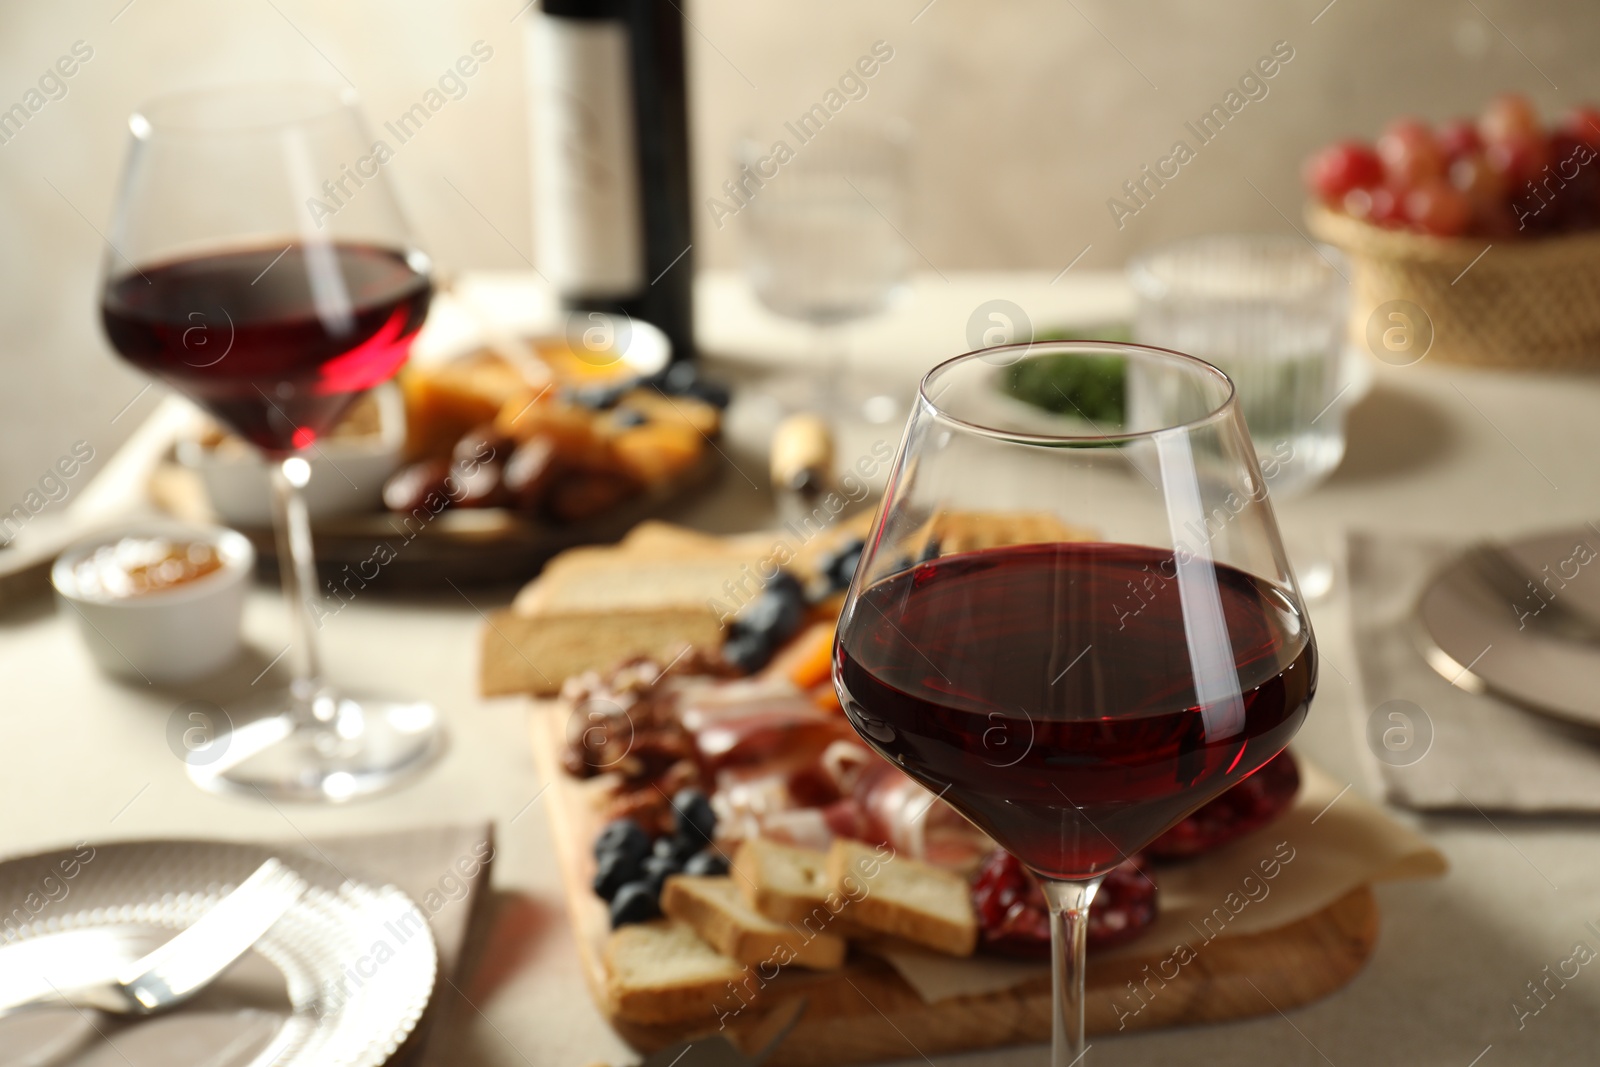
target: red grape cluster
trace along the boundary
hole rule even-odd
[[[1523,96],[1507,93],[1492,100],[1477,119],[1457,119],[1434,129],[1418,119],[1404,118],[1391,122],[1374,145],[1344,140],[1321,149],[1307,161],[1303,174],[1310,191],[1329,207],[1381,226],[1443,237],[1468,235],[1495,238],[1535,236],[1600,228],[1600,110],[1587,106],[1573,110],[1557,128],[1546,130],[1531,103]]]

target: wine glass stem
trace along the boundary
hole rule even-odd
[[[310,468],[300,457],[289,457],[271,467],[279,571],[290,618],[291,643],[288,656],[293,674],[290,687],[296,717],[305,725],[315,718],[314,701],[322,686],[320,657],[315,609],[318,595],[315,562],[309,517],[302,491]]]
[[[1088,912],[1102,879],[1097,878],[1086,881],[1044,881],[1044,888],[1051,916],[1053,998],[1054,1002],[1052,1056],[1051,1067],[1080,1067],[1087,1048],[1084,1035],[1085,984]]]
[[[844,364],[839,327],[835,322],[827,319],[819,319],[812,322],[815,348],[814,371],[820,384],[818,401],[821,414],[830,419],[836,416],[844,394],[842,383]]]

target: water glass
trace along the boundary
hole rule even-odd
[[[1223,370],[1233,382],[1269,488],[1278,497],[1300,493],[1320,482],[1338,466],[1346,449],[1339,387],[1348,297],[1347,268],[1336,251],[1289,235],[1218,235],[1168,244],[1137,257],[1127,268],[1137,299],[1133,334],[1138,342],[1199,356]]]

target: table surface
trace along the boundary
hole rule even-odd
[[[0,812],[0,852],[12,854],[73,841],[159,836],[279,839],[493,818],[501,840],[493,881],[504,896],[487,964],[460,988],[469,1004],[450,1061],[464,1065],[632,1063],[637,1057],[610,1032],[589,1000],[569,928],[528,745],[523,700],[481,700],[474,685],[480,614],[510,597],[503,591],[402,599],[375,588],[327,622],[325,658],[337,680],[428,699],[442,710],[451,734],[448,755],[419,782],[394,795],[345,807],[316,808],[210,796],[193,788],[168,743],[169,719],[194,694],[112,682],[95,673],[70,624],[47,601],[0,618]],[[1580,941],[1600,947],[1585,923],[1600,920],[1600,837],[1590,820],[1467,816],[1422,818],[1402,813],[1448,856],[1453,871],[1444,879],[1380,887],[1383,933],[1374,959],[1347,989],[1303,1010],[1231,1025],[1097,1040],[1090,1058],[1096,1066],[1185,1063],[1527,1065],[1587,1062],[1592,1056],[1600,977],[1579,973],[1520,1026],[1512,1004]],[[1600,490],[1600,380],[1449,368],[1426,361],[1404,369],[1377,364],[1374,390],[1350,413],[1348,457],[1328,483],[1278,508],[1290,544],[1328,552],[1351,527],[1453,536],[1505,535],[1589,519]],[[1127,312],[1128,297],[1116,275],[981,275],[921,276],[894,310],[847,333],[850,365],[907,382],[932,362],[965,349],[969,318],[989,300],[1006,299],[1025,309],[1035,325],[1110,321]],[[1373,764],[1360,738],[1366,714],[1341,587],[1311,609],[1327,671],[1297,748],[1363,793],[1376,794]],[[805,352],[808,331],[762,314],[734,275],[702,278],[697,298],[705,348],[720,360],[779,364]],[[676,518],[718,530],[758,526],[772,514],[763,478],[729,475],[717,491]],[[252,656],[227,678],[236,688],[284,647],[285,623],[272,590],[255,591],[245,615]],[[114,513],[136,489],[136,462],[109,467],[78,507]],[[939,1058],[997,1065],[1041,1064],[1046,1051],[1032,1047]],[[733,462],[752,474],[765,468],[757,447],[733,436],[725,445]],[[525,277],[476,279],[485,286],[527,287]],[[908,1040],[907,1060],[924,1061]]]

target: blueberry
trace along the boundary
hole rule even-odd
[[[918,562],[927,562],[938,558],[941,552],[941,547],[939,539],[935,537],[930,537],[923,549],[918,558]]]
[[[847,589],[854,575],[864,550],[864,542],[859,538],[852,538],[821,559],[819,568],[822,575],[827,580],[829,593]]]
[[[660,838],[656,841],[652,850],[652,856],[667,858],[680,867],[706,844],[704,840],[691,840],[679,834]]]
[[[766,635],[730,628],[730,634],[722,649],[723,656],[727,663],[746,674],[753,673],[766,665],[774,654],[775,646]]]
[[[684,788],[673,797],[672,804],[675,814],[676,837],[694,844],[693,851],[697,851],[712,840],[717,826],[717,816],[707,796],[701,791],[691,788]]]
[[[663,884],[667,877],[683,872],[684,862],[673,855],[653,855],[644,861],[640,882],[649,886],[655,895],[659,896]]]
[[[804,592],[798,580],[786,572],[780,572],[730,626],[733,633],[747,632],[763,635],[773,648],[787,639],[797,631],[803,621],[805,606]]]
[[[567,387],[562,392],[563,399],[575,405],[594,410],[605,410],[614,407],[625,393],[634,387],[633,381],[624,380],[620,382]]]
[[[610,921],[613,929],[629,924],[644,922],[659,917],[661,913],[658,898],[658,889],[654,889],[644,881],[632,881],[620,887],[610,905]]]
[[[638,880],[641,876],[641,858],[617,851],[600,854],[592,884],[594,892],[603,899],[609,901],[613,899],[624,884]]]
[[[646,424],[649,420],[648,416],[635,408],[627,407],[617,407],[611,418],[616,426],[624,428],[635,427]]]
[[[594,842],[593,853],[598,863],[606,853],[617,853],[629,857],[636,864],[644,859],[651,849],[651,841],[649,836],[633,819],[621,818],[612,821],[605,826]]]
[[[730,865],[727,858],[713,849],[706,849],[689,859],[682,873],[699,876],[720,876],[728,874]]]
[[[672,364],[660,378],[659,387],[666,393],[693,397],[720,408],[727,408],[731,398],[730,390],[724,385],[711,381],[703,376],[695,363],[687,361]]]

